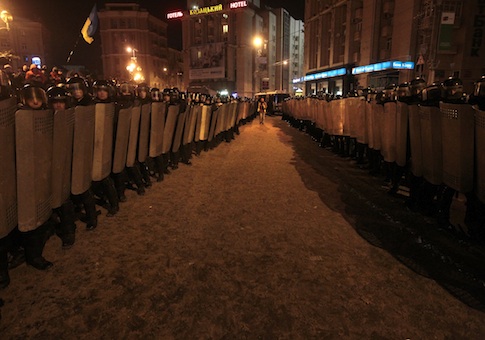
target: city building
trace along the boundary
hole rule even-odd
[[[184,81],[183,73],[184,67],[183,56],[183,52],[172,48],[168,48],[167,61],[167,67],[163,69],[164,73],[164,79],[166,83],[163,87],[176,87],[180,90],[185,90],[186,88]]]
[[[293,80],[294,83],[305,82],[307,94],[314,94],[318,92],[329,92],[337,94],[345,94],[352,89],[369,86],[380,89],[389,84],[407,81],[416,76],[423,76],[429,83],[442,81],[451,75],[462,77],[466,91],[470,91],[474,80],[478,79],[484,71],[485,63],[482,40],[483,32],[481,21],[485,8],[481,1],[441,0],[413,0],[407,1],[385,0],[351,0],[347,1],[331,0],[307,0],[305,11],[305,76]]]
[[[0,52],[9,56],[11,60],[10,63],[14,70],[15,70],[24,65],[36,64],[40,68],[41,66],[46,64],[46,56],[45,43],[46,31],[41,23],[18,17],[15,17],[9,24],[9,30],[5,29],[0,30]],[[0,24],[5,25],[2,21]]]
[[[103,69],[104,77],[125,81],[132,80],[138,82],[147,82],[150,86],[162,88],[168,84],[166,77],[168,68],[167,23],[152,15],[135,3],[106,3],[104,8],[98,12],[100,27]]]
[[[226,0],[215,1],[209,0],[192,0],[187,2],[188,12],[179,11],[167,14],[168,19],[182,19],[184,60],[184,80],[190,90],[204,90],[210,93],[222,92],[242,96],[252,97],[256,93],[264,91],[274,91],[291,92],[293,88],[292,78],[294,74],[302,75],[302,54],[295,51],[301,52],[303,47],[303,23],[292,18],[286,10],[262,7],[259,0],[230,1]]]

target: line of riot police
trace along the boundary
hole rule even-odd
[[[196,93],[181,93],[175,88],[161,91],[146,84],[135,85],[128,83],[117,85],[105,80],[96,80],[91,90],[84,79],[74,76],[63,86],[50,87],[47,91],[30,83],[21,90],[20,98],[14,97],[6,86],[2,88],[0,106],[0,227],[0,288],[6,287],[10,281],[8,271],[24,262],[40,270],[45,270],[54,265],[42,256],[45,243],[54,232],[62,241],[62,248],[71,248],[75,242],[76,220],[84,221],[87,230],[94,230],[98,223],[98,205],[106,209],[108,218],[120,210],[120,202],[126,201],[125,190],[131,189],[144,196],[146,189],[152,186],[152,178],[159,182],[172,170],[177,169],[180,162],[190,165],[192,156],[215,147],[222,141],[230,142],[239,132],[238,127],[254,117],[255,107],[252,102]]]
[[[367,164],[371,175],[385,174],[390,184],[389,194],[396,195],[400,186],[405,182],[409,188],[409,197],[406,202],[408,208],[436,218],[437,225],[459,237],[466,237],[481,242],[485,242],[485,77],[476,82],[474,93],[468,97],[463,91],[463,85],[460,79],[450,77],[441,84],[427,85],[423,79],[417,78],[398,86],[390,85],[379,93],[369,88],[350,93],[344,98],[327,94],[302,98],[288,99],[283,106],[283,116],[291,125],[307,132],[322,146],[330,149],[344,157],[350,157],[362,165]],[[466,196],[466,231],[460,226],[453,226],[450,221],[450,209],[454,196],[459,192]]]

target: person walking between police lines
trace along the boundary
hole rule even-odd
[[[257,111],[259,114],[260,120],[260,124],[264,124],[265,120],[266,110],[267,112],[267,104],[264,97],[261,97],[259,100],[258,104]]]

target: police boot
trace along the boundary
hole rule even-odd
[[[200,154],[203,148],[203,144],[202,141],[200,141],[196,143],[196,155],[199,156],[200,156]]]
[[[126,202],[125,189],[126,175],[124,171],[120,172],[122,173],[114,174],[113,172],[112,176],[116,191],[118,196],[119,202]]]
[[[171,156],[172,162],[172,169],[174,170],[178,169],[178,165],[180,158],[180,150],[172,154]]]
[[[182,163],[188,165],[192,165],[191,161],[190,160],[190,151],[188,147],[188,145],[182,145],[180,150],[182,159],[181,158]]]
[[[35,230],[23,233],[23,237],[26,260],[26,263],[39,270],[46,270],[52,267],[54,264],[46,260],[42,255],[43,250],[46,242],[46,223]]]
[[[9,237],[7,236],[1,239],[0,240],[0,289],[6,288],[9,284],[10,283],[10,279],[8,271],[8,257],[9,241]]]
[[[95,204],[95,200],[92,192],[90,188],[89,190],[82,194],[82,199],[85,211],[86,217],[86,229],[89,230],[94,230],[97,226],[97,215],[98,215]]]
[[[57,226],[56,231],[57,236],[61,239],[62,243],[62,248],[67,249],[71,248],[75,242],[75,229],[76,231],[74,205],[70,199],[60,207],[55,210],[59,217],[60,222]]]
[[[171,173],[169,169],[168,169],[170,161],[170,155],[167,153],[163,154],[161,156],[163,159],[163,173],[168,175],[169,174]]]
[[[155,168],[157,170],[155,170],[157,177],[157,182],[159,182],[163,181],[164,177],[164,165],[163,158],[161,155],[154,158]]]
[[[117,191],[114,182],[111,178],[112,177],[108,177],[103,180],[103,187],[104,187],[103,191],[104,191],[107,198],[109,204],[107,217],[111,217],[115,215],[119,210],[119,200]]]
[[[152,185],[150,175],[148,168],[146,164],[141,162],[140,165],[140,172],[141,172],[145,187],[149,189]]]
[[[444,187],[439,198],[438,203],[438,214],[437,218],[438,226],[443,229],[451,231],[455,230],[450,221],[450,211],[453,198],[456,192],[455,190],[449,187]]]
[[[136,190],[138,195],[144,195],[145,193],[145,188],[143,183],[142,176],[137,164],[136,164],[132,167],[127,168],[129,175],[130,179],[134,182],[137,188]]]

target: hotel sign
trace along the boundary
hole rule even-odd
[[[202,8],[195,8],[190,10],[189,12],[191,16],[194,15],[207,14],[221,11],[223,10],[223,6],[222,4],[218,4],[218,5],[204,7]]]
[[[237,2],[233,2],[229,4],[229,8],[232,9],[234,9],[246,7],[248,6],[247,3],[247,1],[235,1]]]
[[[182,11],[178,11],[176,12],[172,12],[167,14],[167,19],[174,19],[183,17],[184,15]]]

